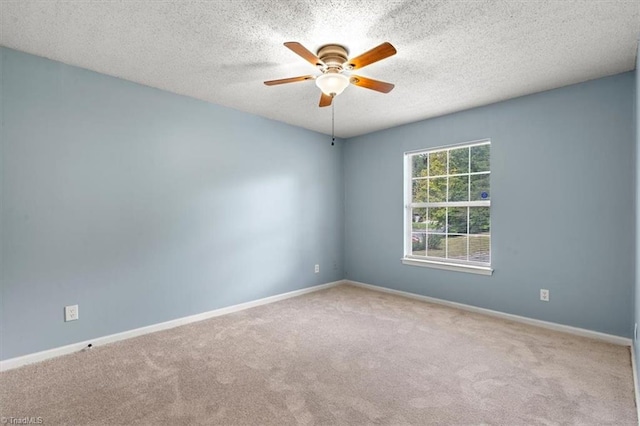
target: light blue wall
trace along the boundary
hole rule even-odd
[[[635,207],[633,86],[635,76],[630,72],[610,77],[520,98],[350,139],[345,145],[346,218],[345,271],[348,279],[558,323],[630,337],[633,312],[634,253]],[[490,277],[404,265],[400,262],[403,252],[403,151],[483,139],[492,139],[492,250],[494,275]],[[551,301],[547,303],[539,301],[539,288],[549,288]]]
[[[343,191],[342,140],[332,147],[328,136],[18,52],[1,47],[2,97],[2,174],[1,195],[2,267],[1,360],[343,278]],[[63,323],[63,306],[79,303],[80,321]],[[312,272],[316,262],[322,266],[319,275]]]

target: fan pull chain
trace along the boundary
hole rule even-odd
[[[332,110],[332,141],[331,145],[334,146],[335,138],[335,120],[334,116],[335,116],[334,112],[335,106],[335,102],[332,102],[331,106]],[[333,95],[332,98],[334,97]]]

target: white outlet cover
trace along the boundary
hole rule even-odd
[[[550,297],[550,293],[548,289],[540,289],[540,300],[543,301],[549,301]]]
[[[317,263],[315,266],[314,272],[315,270],[315,273],[319,273],[319,266]]]
[[[79,319],[79,314],[78,305],[71,305],[69,306],[65,306],[65,322],[77,320]]]

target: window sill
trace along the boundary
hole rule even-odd
[[[493,269],[490,267],[456,264],[452,263],[432,261],[428,260],[421,260],[410,258],[402,258],[401,260],[403,264],[407,265],[431,268],[461,272],[483,275],[492,275]]]

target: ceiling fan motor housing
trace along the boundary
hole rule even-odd
[[[326,70],[334,69],[340,72],[343,70],[343,64],[347,63],[348,53],[347,49],[343,46],[335,44],[328,44],[320,47],[317,53],[318,58],[326,65],[325,71]]]

